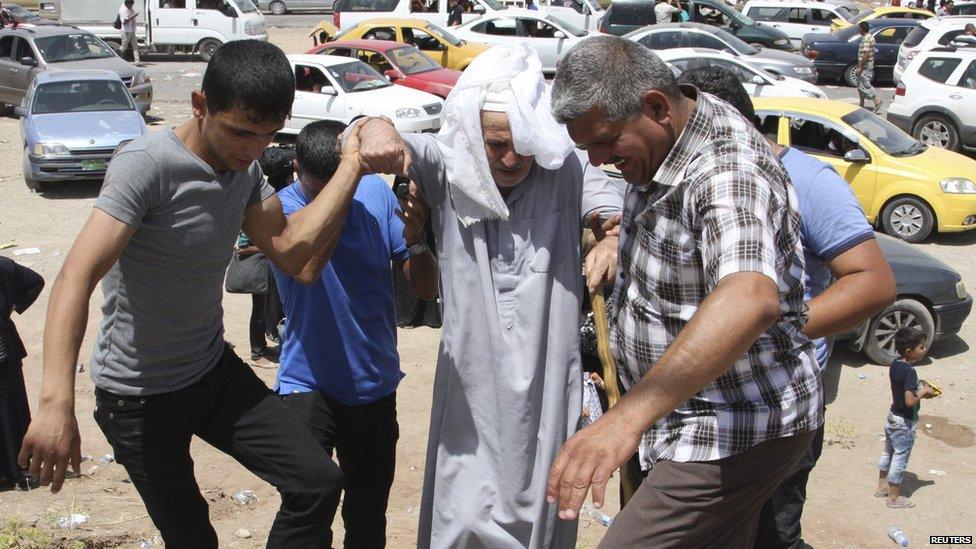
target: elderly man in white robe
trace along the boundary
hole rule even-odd
[[[564,127],[556,123],[550,113],[550,89],[544,81],[538,56],[532,48],[523,44],[492,48],[478,57],[462,75],[445,106],[443,127],[438,135],[398,135],[386,119],[369,119],[360,127],[361,158],[375,172],[408,174],[412,181],[410,201],[427,200],[441,268],[444,325],[436,372],[418,541],[419,547],[575,548],[577,523],[557,520],[556,507],[545,502],[547,473],[561,444],[578,429],[581,413],[579,322],[583,292],[615,276],[617,238],[607,235],[589,253],[581,276],[581,229],[598,215],[604,220],[622,209],[623,188],[576,154]]]

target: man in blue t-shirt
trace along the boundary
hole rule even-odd
[[[334,450],[345,479],[343,513],[346,547],[384,547],[387,502],[394,475],[398,427],[395,408],[395,391],[403,375],[399,368],[391,261],[401,268],[419,298],[431,299],[437,294],[438,272],[435,258],[424,242],[423,227],[427,217],[427,208],[406,198],[399,205],[390,187],[378,176],[362,177],[333,250],[319,249],[298,276],[291,277],[276,269],[275,275],[286,314],[286,320],[276,389],[288,408],[304,423],[331,457]],[[346,126],[327,120],[307,125],[297,137],[295,167],[299,179],[278,193],[285,215],[290,215],[312,202],[340,162],[336,142]]]
[[[801,239],[806,267],[804,280],[805,300],[808,305],[808,320],[802,331],[814,342],[817,361],[822,371],[827,367],[831,344],[830,336],[854,329],[892,302],[896,292],[894,277],[859,204],[846,181],[829,165],[794,148],[784,147],[771,142],[792,181],[801,213]],[[803,547],[800,520],[806,493],[806,482],[822,450],[823,430],[821,426],[808,450],[762,508],[755,544],[757,548],[788,548]],[[694,85],[701,91],[717,96],[728,102],[749,120],[756,120],[752,102],[739,80],[728,70],[714,66],[683,72],[678,83]]]

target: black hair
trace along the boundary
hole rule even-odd
[[[895,350],[900,356],[904,356],[910,350],[925,342],[926,338],[925,334],[919,329],[910,327],[903,327],[896,331],[895,336]]]
[[[866,32],[870,30],[870,24],[866,21],[860,21],[858,25],[860,30],[864,31]]]
[[[124,4],[127,6],[131,6],[134,4],[134,0],[124,0]]]
[[[336,121],[328,120],[321,120],[306,125],[298,135],[295,145],[296,159],[304,172],[320,181],[327,182],[333,175],[338,168],[341,158],[340,152],[337,146],[341,134],[346,129],[346,125]]]
[[[254,123],[272,121],[283,122],[290,114],[295,92],[295,77],[287,58],[282,50],[273,44],[256,40],[238,40],[226,43],[216,50],[208,64],[203,77],[202,90],[207,100],[207,111],[214,113],[239,108],[245,110],[248,116]]]
[[[700,91],[711,94],[727,102],[742,114],[748,121],[753,122],[755,118],[755,110],[751,99],[739,79],[729,70],[719,66],[712,65],[703,67],[690,69],[683,72],[678,79],[678,84],[689,84],[694,86]]]

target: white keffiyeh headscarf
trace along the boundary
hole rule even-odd
[[[533,156],[536,164],[547,170],[558,169],[575,147],[564,126],[557,123],[550,111],[550,89],[544,80],[538,55],[532,47],[524,43],[493,47],[476,57],[459,79],[446,101],[438,143],[445,160],[450,192],[459,219],[465,227],[481,219],[508,219],[508,209],[492,178],[485,150],[480,118],[481,109],[508,113],[515,151],[524,156]]]

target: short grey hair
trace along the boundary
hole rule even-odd
[[[681,94],[676,78],[668,65],[649,49],[633,41],[615,36],[598,36],[584,40],[571,49],[558,63],[552,93],[552,114],[562,124],[578,119],[595,107],[604,111],[607,122],[613,122],[638,116],[642,112],[644,94],[650,90],[656,90],[677,101]]]

